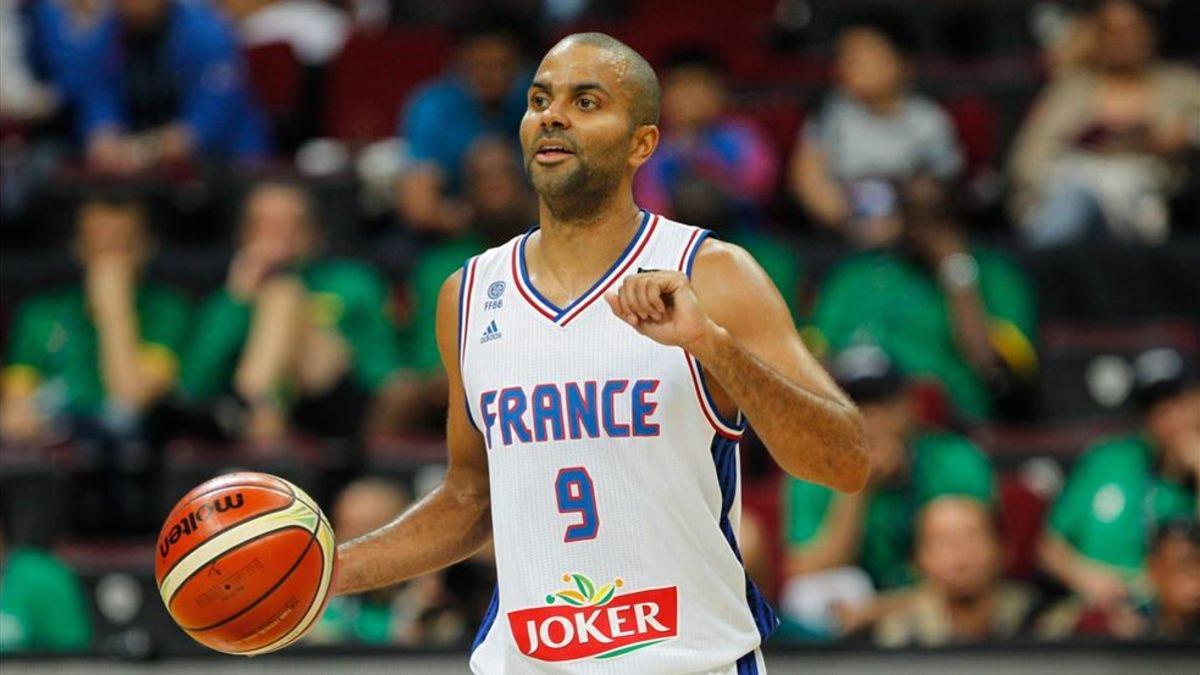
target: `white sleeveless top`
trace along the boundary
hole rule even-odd
[[[675,269],[690,273],[696,252],[709,232],[644,212],[639,229],[621,256],[591,289],[565,307],[557,307],[531,286],[523,255],[531,231],[464,264],[459,307],[459,355],[469,416],[487,443],[498,587],[472,649],[470,664],[474,673],[684,673],[737,665],[737,672],[757,673],[753,652],[778,624],[774,614],[744,571],[736,541],[740,515],[738,443],[745,423],[723,419],[711,401],[698,363],[680,348],[661,345],[641,335],[613,314],[602,296],[638,270]]]

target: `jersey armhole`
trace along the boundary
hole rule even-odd
[[[463,403],[467,418],[476,431],[480,431],[480,427],[473,418],[469,400],[466,391],[465,374],[466,350],[468,342],[466,338],[469,332],[470,308],[478,256],[474,256],[466,260],[463,264],[458,306],[458,328],[457,341],[458,345],[459,375],[464,390]]]
[[[735,441],[740,439],[746,427],[746,421],[739,410],[735,421],[730,421],[721,414],[716,406],[704,376],[703,369],[697,360],[685,350],[682,350],[689,370],[698,402],[705,417],[719,436]],[[683,272],[690,280],[696,256],[704,241],[712,234],[711,230],[695,228],[686,243],[678,265],[678,270]]]

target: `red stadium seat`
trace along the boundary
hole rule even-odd
[[[996,167],[999,149],[999,113],[982,95],[968,94],[948,99],[944,104],[955,126],[959,140],[964,150],[968,177],[976,176],[982,170]]]
[[[761,29],[774,11],[776,2],[772,0],[745,0],[735,3],[710,3],[698,12],[696,2],[685,0],[640,0],[633,9],[630,23],[642,29],[634,31],[650,42],[642,47],[650,47],[686,41],[703,43],[718,47],[723,52],[756,47],[758,42],[755,33]]]
[[[765,567],[769,569],[768,578],[758,578],[754,579],[766,597],[773,599],[778,597],[779,586],[785,561],[784,532],[781,498],[783,474],[777,470],[756,480],[745,479],[742,488],[742,503],[743,513],[757,520],[762,529],[765,561]]]
[[[336,138],[352,142],[366,142],[394,135],[401,106],[415,85],[439,74],[445,67],[449,38],[439,29],[428,29],[417,31],[392,31],[380,34],[357,34],[351,37],[331,68],[326,94],[325,123],[326,132]]]
[[[767,100],[740,107],[738,112],[753,120],[768,133],[779,155],[782,168],[790,156],[797,139],[804,117],[804,113],[799,102],[792,97],[775,96]],[[780,172],[786,175],[786,170]]]
[[[298,105],[302,87],[302,78],[301,67],[290,44],[283,42],[273,42],[248,48],[243,52],[251,85],[268,111],[273,121],[290,117]]]
[[[984,425],[972,431],[971,438],[983,447],[998,465],[1011,467],[1030,458],[1049,458],[1069,464],[1092,444],[1103,437],[1126,432],[1130,425],[1119,420],[1101,420],[1070,422],[1059,421],[1044,425]]]
[[[1033,579],[1038,570],[1037,545],[1046,513],[1049,507],[1049,500],[1043,495],[1032,489],[1019,475],[1009,474],[1001,477],[999,483],[999,513],[1005,557],[1005,569],[1008,577],[1027,580]]]
[[[774,148],[779,164],[779,168],[775,194],[786,194],[788,183],[788,162],[794,149],[804,117],[804,112],[799,102],[791,96],[774,96],[768,99],[756,101],[751,104],[738,107],[737,113],[757,123],[766,133]]]

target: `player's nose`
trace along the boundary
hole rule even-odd
[[[562,103],[557,102],[552,103],[541,112],[539,121],[541,128],[570,128],[570,118],[566,115]]]

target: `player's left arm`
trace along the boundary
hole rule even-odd
[[[663,344],[680,346],[694,355],[719,386],[712,389],[717,403],[721,409],[741,409],[776,461],[792,475],[846,492],[856,492],[864,486],[869,472],[861,415],[801,342],[784,300],[757,262],[742,248],[720,241],[706,240],[697,254],[691,279],[680,271],[653,271],[627,277],[618,291],[605,296],[614,312],[641,333]]]

